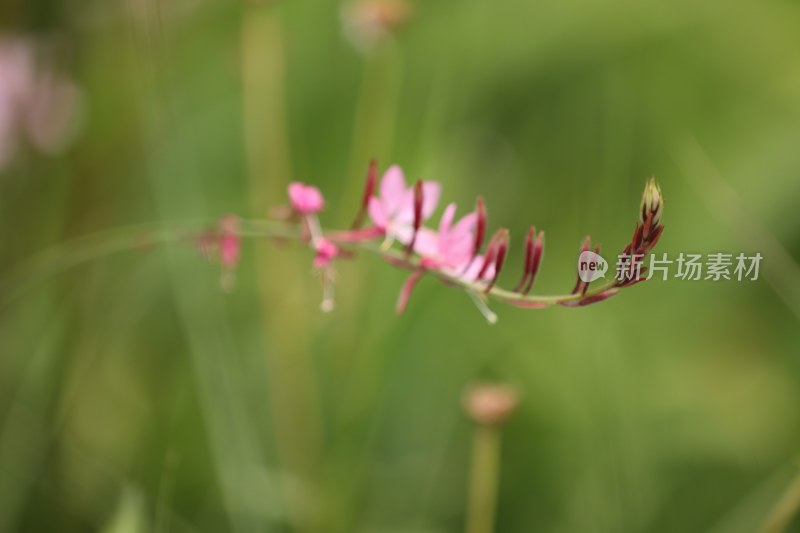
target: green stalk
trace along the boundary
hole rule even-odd
[[[318,531],[315,517],[309,516],[306,485],[316,489],[319,485],[322,444],[321,416],[319,412],[319,397],[307,323],[291,318],[301,314],[297,300],[282,297],[294,278],[292,266],[272,261],[265,246],[256,250],[257,280],[264,334],[263,340],[266,360],[271,424],[278,467],[304,483],[299,488],[297,483],[283,484],[283,495],[294,531]],[[280,203],[291,171],[288,129],[286,116],[284,35],[280,7],[276,2],[247,0],[244,4],[240,31],[243,121],[250,207],[253,217],[263,216],[269,206]],[[301,291],[306,288],[299,284],[295,290]]]
[[[494,529],[498,484],[499,478],[501,433],[497,425],[483,425],[477,424],[474,429],[466,524],[465,533],[492,533]]]
[[[385,157],[391,145],[391,139],[397,112],[397,104],[402,76],[402,66],[400,54],[390,43],[383,43],[378,50],[364,59],[361,84],[356,104],[350,156],[345,180],[343,198],[358,198],[361,192],[366,167],[363,163],[373,157]],[[352,206],[342,205],[341,216],[343,221],[351,215]]]
[[[760,529],[758,533],[781,533],[785,532],[800,508],[800,473],[799,471],[775,505],[774,505]]]

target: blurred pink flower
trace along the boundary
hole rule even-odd
[[[35,45],[26,39],[0,36],[0,168],[6,165],[14,155],[23,140],[27,140],[39,151],[49,155],[57,154],[67,147],[74,137],[81,106],[80,92],[74,84],[51,69],[37,63]]]
[[[236,267],[239,261],[241,244],[241,238],[239,234],[239,220],[237,216],[233,215],[227,215],[220,219],[219,226],[220,232],[219,241],[220,260],[224,268],[231,269]]]
[[[412,13],[412,7],[407,0],[351,0],[344,5],[341,14],[345,35],[359,52],[366,54],[375,49],[378,44],[389,39],[403,26],[408,22]]]
[[[337,246],[327,239],[323,238],[319,238],[314,244],[314,248],[316,253],[313,263],[314,267],[320,269],[325,267],[338,255],[339,251]]]
[[[57,77],[52,72],[42,73],[28,96],[28,109],[25,126],[29,139],[41,152],[50,155],[55,155],[63,151],[74,138],[76,123],[76,118],[81,105],[81,95],[77,87],[73,84]]]
[[[33,56],[31,48],[22,41],[0,38],[0,167],[4,166],[16,150],[17,142],[17,130],[22,117],[22,105],[24,101],[27,89],[32,84],[33,76]]]
[[[475,422],[482,425],[497,425],[506,421],[516,409],[520,401],[520,393],[511,386],[502,384],[490,384],[486,383],[473,386],[466,391],[463,401],[465,410],[470,418]]]
[[[324,199],[318,188],[299,182],[292,182],[288,187],[288,193],[292,207],[298,212],[305,215],[317,213],[323,209],[324,205]]]
[[[219,256],[222,268],[220,282],[224,291],[229,292],[233,290],[236,282],[236,277],[235,270],[239,262],[241,247],[241,240],[239,222],[239,218],[235,215],[226,215],[221,218],[218,224],[219,236]]]
[[[392,165],[384,174],[381,180],[378,196],[370,198],[368,206],[369,215],[375,225],[384,231],[388,242],[395,240],[407,245],[412,240],[414,232],[414,187],[407,187],[402,169],[396,165]],[[439,182],[425,181],[422,185],[422,194],[423,202],[421,214],[423,221],[430,217],[438,204],[441,188]]]
[[[324,237],[316,240],[318,241],[314,243],[314,249],[317,253],[314,257],[314,268],[323,268],[329,265],[332,260],[339,254],[339,247]]]

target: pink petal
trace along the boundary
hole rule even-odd
[[[380,186],[380,200],[388,216],[394,215],[401,207],[405,199],[407,188],[406,190],[405,178],[402,169],[396,165],[392,165],[383,175]]]
[[[382,229],[386,229],[389,221],[382,202],[376,197],[369,198],[368,209],[369,215],[373,223],[378,227]]]
[[[424,270],[417,270],[411,274],[404,284],[401,290],[396,307],[397,314],[402,314],[405,310],[408,304],[411,295],[417,283],[424,273]]]
[[[241,242],[239,234],[239,219],[234,215],[226,215],[220,219],[219,224],[220,234],[219,243],[220,259],[224,267],[232,270],[238,263],[240,254]]]
[[[474,244],[474,237],[471,228],[476,223],[476,217],[468,215],[461,219],[451,231],[446,235],[441,235],[440,249],[446,263],[450,265],[463,265],[469,260],[473,252]]]
[[[443,260],[447,265],[453,266],[466,264],[466,262],[471,258],[472,248],[471,243],[467,240],[463,241],[457,241],[453,244],[449,244],[442,252]]]
[[[311,214],[316,213],[322,210],[324,206],[324,199],[320,191],[316,187],[307,185],[300,182],[291,182],[288,187],[288,194],[293,208],[297,211],[303,214]]]
[[[455,203],[451,203],[446,207],[444,212],[441,217],[439,229],[439,234],[441,238],[445,238],[449,234],[451,225],[456,211],[457,207]]]
[[[240,250],[240,239],[238,235],[223,235],[220,239],[220,256],[223,265],[228,268],[234,268],[237,264],[239,260]]]
[[[440,198],[441,191],[441,187],[440,183],[433,181],[425,181],[423,184],[423,203],[422,216],[423,220],[430,218],[437,206]]]
[[[414,234],[414,228],[409,224],[395,223],[390,225],[390,229],[387,232],[387,236],[395,239],[402,244],[407,245],[411,242]]]
[[[452,235],[469,235],[470,241],[472,241],[474,228],[477,222],[477,214],[473,212],[466,215],[460,219],[451,232]]]
[[[404,192],[396,210],[391,214],[391,218],[396,222],[407,225],[412,225],[414,220],[414,195],[413,188],[409,188]]]
[[[483,265],[484,257],[480,255],[477,255],[464,273],[460,277],[465,280],[470,282],[475,281]],[[487,281],[493,279],[495,272],[495,267],[493,263],[488,266],[481,279]],[[458,270],[460,273],[464,268],[463,263]]]
[[[28,134],[35,145],[44,153],[54,155],[64,150],[70,143],[77,132],[77,128],[81,112],[81,94],[76,86],[64,80],[57,79],[54,75],[50,74],[40,80],[27,96],[27,104],[25,124]]]
[[[417,234],[414,248],[416,253],[424,257],[435,258],[439,256],[439,237],[436,232],[428,228],[420,228]]]

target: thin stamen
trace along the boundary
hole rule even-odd
[[[497,323],[498,319],[497,315],[489,308],[482,296],[470,290],[471,291],[467,291],[474,304],[485,318],[489,324],[493,325]]]
[[[334,289],[334,285],[329,272],[329,268],[326,268],[322,274],[323,296],[320,306],[321,311],[326,312],[331,312],[335,309]]]

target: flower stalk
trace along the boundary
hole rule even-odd
[[[474,423],[466,522],[465,533],[492,533],[494,529],[501,460],[501,427],[515,410],[519,401],[519,395],[515,389],[507,385],[481,384],[470,388],[464,396],[464,407],[468,416]]]

